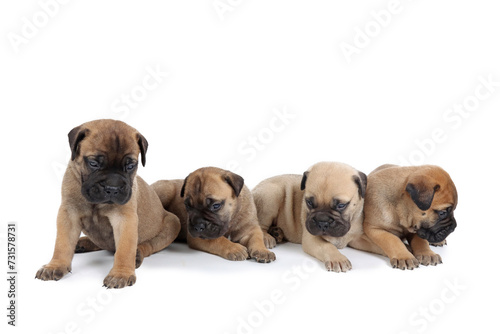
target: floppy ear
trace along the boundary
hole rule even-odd
[[[181,198],[184,197],[185,189],[188,177],[190,176],[188,175],[185,179],[182,186],[180,194]]]
[[[409,178],[406,189],[414,203],[416,204],[419,209],[424,210],[428,210],[432,203],[435,192],[439,190],[440,186],[434,181],[428,177],[424,175],[418,175]]]
[[[303,177],[301,181],[301,184],[300,189],[303,190],[305,189],[305,187],[307,179],[309,172],[310,171],[307,171],[303,173]]]
[[[139,133],[137,133],[137,138],[138,144],[140,148],[141,160],[142,165],[145,166],[146,160],[146,154],[148,146],[148,143],[145,137]]]
[[[358,187],[358,193],[360,197],[360,198],[364,198],[366,192],[367,182],[367,178],[366,174],[362,173],[363,172],[358,171],[358,175],[353,175],[353,179],[356,184]]]
[[[71,155],[71,161],[75,160],[79,153],[80,149],[80,143],[85,137],[88,133],[89,129],[82,128],[82,126],[79,126],[74,128],[68,133],[69,143],[71,150],[72,154]]]
[[[231,172],[227,172],[223,177],[224,180],[230,185],[234,192],[236,196],[237,197],[238,197],[243,187],[244,183],[244,179],[240,176],[236,174]]]

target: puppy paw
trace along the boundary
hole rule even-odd
[[[223,258],[233,261],[243,261],[247,259],[249,257],[248,252],[246,247],[240,244],[234,243],[229,247],[228,247],[222,255]]]
[[[268,263],[274,261],[275,261],[276,257],[274,253],[265,249],[257,249],[255,250],[249,250],[250,256],[250,258],[255,259],[257,262],[262,263]]]
[[[349,260],[344,256],[328,261],[325,261],[325,266],[328,271],[331,271],[339,273],[342,272],[346,272],[352,269],[352,266]]]
[[[87,236],[84,236],[79,239],[75,248],[75,253],[81,253],[90,252],[98,250],[100,250],[100,248],[93,243]]]
[[[442,262],[440,255],[433,252],[425,252],[427,253],[419,254],[414,254],[419,263],[425,266],[430,265],[436,266],[437,264],[441,264]]]
[[[135,267],[136,269],[140,267],[143,261],[144,257],[143,253],[139,250],[141,249],[137,249],[135,261]]]
[[[276,243],[276,239],[273,236],[266,232],[264,232],[264,243],[266,247],[266,248],[271,249],[275,247],[277,242]]]
[[[47,264],[47,265],[42,266],[37,272],[35,278],[38,279],[45,281],[52,280],[58,281],[59,280],[69,272],[71,271],[71,268],[67,266],[60,266]]]
[[[446,245],[447,245],[447,243],[446,239],[441,242],[437,243],[428,243],[432,246],[437,247],[442,247]]]
[[[281,243],[285,241],[284,233],[282,229],[279,227],[275,226],[271,226],[268,230],[268,234],[269,234],[274,238],[276,243]]]
[[[134,271],[130,272],[131,271],[124,271],[116,270],[112,269],[103,282],[103,287],[109,288],[123,288],[127,286],[132,286],[136,281],[136,277]]]
[[[411,257],[397,258],[391,258],[390,261],[392,267],[404,270],[408,269],[409,270],[413,270],[414,268],[418,268],[419,264],[419,261],[412,255]]]

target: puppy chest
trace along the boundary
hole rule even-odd
[[[104,216],[100,216],[96,214],[95,215],[81,218],[83,233],[88,236],[93,243],[99,247],[103,249],[111,251],[115,251],[115,246],[113,230],[108,218]]]

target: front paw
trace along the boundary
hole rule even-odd
[[[438,243],[428,243],[432,246],[437,247],[442,247],[446,245],[447,245],[447,243],[446,239]]]
[[[233,261],[243,261],[247,259],[249,255],[248,254],[247,248],[241,244],[233,243],[231,246],[224,250],[223,254],[221,256],[226,259]]]
[[[393,268],[397,268],[403,270],[407,269],[409,270],[413,270],[414,268],[418,268],[419,264],[419,261],[412,255],[410,256],[398,258],[392,258],[391,257],[390,262]]]
[[[255,259],[257,262],[262,263],[268,263],[276,260],[276,257],[274,253],[265,249],[258,249],[254,250],[249,250],[250,256],[250,258]]]
[[[132,286],[136,281],[135,271],[121,270],[116,270],[112,269],[103,282],[103,286],[107,288],[123,288],[127,286]]]
[[[437,264],[441,264],[442,262],[440,255],[430,251],[427,252],[419,254],[414,254],[419,263],[425,266],[430,265],[436,266]]]
[[[264,238],[263,238],[266,248],[271,249],[275,247],[277,242],[276,243],[276,239],[273,236],[266,232],[264,232]]]
[[[346,272],[352,269],[352,266],[348,258],[343,255],[333,259],[325,261],[325,266],[328,271],[331,271],[339,273],[342,272]]]
[[[37,271],[35,278],[38,279],[45,281],[52,280],[58,281],[59,280],[69,272],[71,271],[71,266],[67,266],[55,265],[48,264],[43,266]]]

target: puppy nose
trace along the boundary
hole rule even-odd
[[[104,188],[104,192],[109,196],[114,196],[118,195],[120,188],[116,186],[105,186]]]
[[[193,227],[197,232],[201,232],[206,228],[206,224],[204,223],[198,223],[193,226]]]
[[[328,229],[329,225],[329,221],[318,221],[317,224],[319,228],[323,231],[326,231]]]

